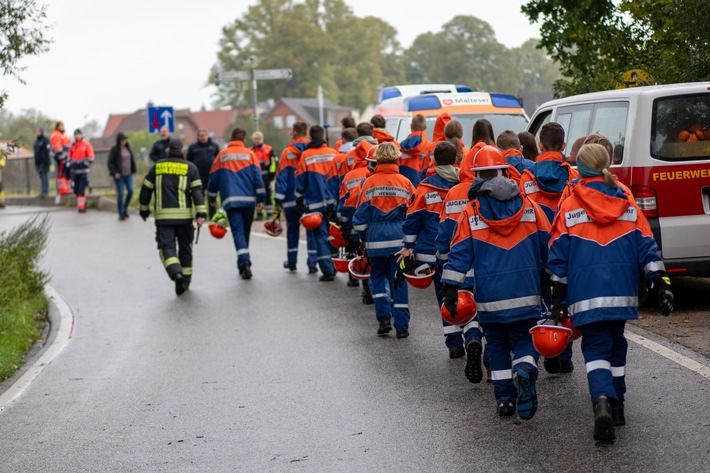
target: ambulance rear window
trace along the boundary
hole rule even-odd
[[[473,127],[474,123],[479,119],[487,119],[491,124],[493,128],[495,137],[503,131],[510,130],[517,132],[525,131],[528,121],[527,117],[522,114],[487,114],[452,114],[452,119],[457,120],[461,123],[463,130],[463,139],[465,146],[470,147]],[[433,139],[433,134],[436,118],[436,116],[427,117],[427,134],[430,140]]]
[[[698,94],[661,98],[654,101],[651,141],[651,153],[653,157],[660,160],[673,161],[701,160],[710,159],[710,93]]]

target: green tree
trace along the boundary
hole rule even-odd
[[[315,97],[318,85],[323,87],[325,96],[334,102],[362,108],[373,101],[379,88],[384,82],[401,77],[400,45],[396,40],[396,31],[384,21],[373,17],[361,18],[355,16],[350,8],[341,0],[306,0],[302,3],[288,0],[261,0],[250,8],[245,15],[223,28],[216,65],[212,68],[210,81],[214,82],[217,71],[240,70],[245,71],[254,66],[260,69],[289,68],[293,69],[293,79],[289,81],[282,80],[262,81],[258,84],[258,99],[289,97]],[[251,105],[249,82],[230,82],[218,84],[217,102],[220,105],[240,106]]]
[[[19,60],[27,56],[37,55],[48,50],[50,40],[44,36],[46,15],[46,9],[45,5],[38,6],[36,0],[0,0],[0,68],[4,76],[12,76],[24,83],[20,74],[21,69],[18,65]],[[0,107],[1,109],[8,94],[4,90],[0,94]]]
[[[23,110],[18,114],[14,114],[6,110],[0,110],[0,139],[10,141],[18,145],[31,150],[36,137],[36,127],[44,127],[45,133],[49,138],[54,125],[54,120],[36,109],[31,109]]]
[[[557,95],[568,95],[614,88],[626,72],[633,69],[642,69],[651,75],[658,83],[710,80],[710,49],[706,31],[710,16],[706,3],[699,0],[685,0],[676,2],[652,0],[584,0],[577,2],[560,2],[556,0],[531,0],[521,8],[533,23],[539,23],[542,38],[540,44],[560,65],[563,78],[554,84]]]
[[[522,94],[528,92],[550,91],[555,81],[561,78],[559,66],[548,57],[545,52],[538,48],[539,40],[535,39],[530,39],[519,47],[510,49],[508,55],[510,66],[507,71],[501,71],[501,76],[513,81],[509,86],[503,86],[503,90],[509,90],[516,94]]]
[[[274,125],[272,122],[260,119],[259,122],[259,129],[264,135],[264,142],[272,146],[277,157],[279,157],[282,150],[286,148],[290,142],[290,138],[286,131]],[[251,146],[251,136],[254,131],[254,123],[252,117],[239,116],[233,126],[242,128],[247,131],[246,146]],[[229,142],[231,130],[224,135],[225,142]]]

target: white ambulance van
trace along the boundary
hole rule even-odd
[[[400,95],[389,96],[381,91],[382,98],[375,108],[375,113],[385,116],[387,131],[398,141],[402,141],[409,135],[412,116],[421,113],[427,120],[427,136],[431,139],[437,117],[443,113],[448,113],[452,119],[460,121],[464,132],[463,141],[466,146],[470,146],[473,124],[479,119],[483,118],[491,121],[495,135],[507,129],[518,132],[526,130],[528,118],[518,98],[513,95],[483,92],[473,92],[465,86],[457,86],[459,91],[449,92],[437,92],[434,86],[430,85],[417,95],[415,91],[405,90],[399,91]]]
[[[577,138],[599,132],[610,139],[614,147],[614,154],[611,170],[624,183],[630,187],[641,209],[649,221],[668,272],[673,275],[710,276],[710,82],[663,85],[614,90],[568,97],[548,102],[539,107],[529,122],[528,131],[536,135],[544,124],[551,121],[560,123],[566,131],[567,154]]]

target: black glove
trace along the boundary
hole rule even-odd
[[[209,219],[212,220],[217,210],[215,205],[214,207],[210,205],[208,208]]]
[[[349,244],[351,243],[352,239],[351,230],[349,225],[345,224],[340,224],[341,233],[343,237],[344,240]]]
[[[669,316],[674,310],[674,296],[671,289],[670,279],[665,271],[659,271],[654,278],[651,288],[657,290],[659,305],[659,309],[662,315]]]
[[[394,282],[394,287],[401,287],[405,280],[405,273],[408,273],[412,271],[416,268],[416,261],[413,254],[402,259],[398,268],[395,275]]]
[[[303,215],[306,211],[306,207],[304,203],[304,198],[299,196],[296,200],[296,211],[299,215]]]
[[[567,294],[567,284],[559,281],[554,281],[551,283],[550,294],[550,298],[552,306],[551,309],[551,318],[556,321],[559,320],[560,313],[566,310],[566,305],[564,304]]]
[[[140,217],[144,220],[145,222],[150,215],[150,211],[148,210],[140,210],[139,213]]]
[[[195,216],[196,219],[202,218],[207,219],[207,214],[203,212],[197,212]]]
[[[442,286],[443,301],[444,305],[451,315],[454,319],[458,314],[457,310],[458,296],[458,292],[459,288],[455,286],[444,283]]]
[[[332,222],[338,224],[339,224],[339,220],[337,214],[337,212],[330,206],[326,211],[325,216],[328,222]]]

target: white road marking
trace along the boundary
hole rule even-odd
[[[17,398],[54,358],[66,345],[72,336],[74,321],[74,316],[72,310],[54,289],[49,285],[45,285],[45,292],[51,303],[55,305],[59,312],[59,326],[57,334],[53,342],[27,371],[11,386],[0,397],[0,412],[7,408],[9,404]]]
[[[710,367],[702,364],[675,351],[637,334],[632,333],[627,330],[625,333],[626,338],[674,362],[690,370],[695,372],[708,379],[710,379]]]

